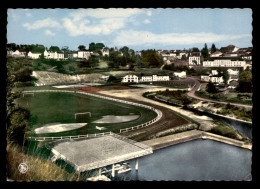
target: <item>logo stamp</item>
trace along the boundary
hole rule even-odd
[[[25,163],[20,163],[18,167],[19,172],[23,174],[27,172],[28,170],[28,165]]]

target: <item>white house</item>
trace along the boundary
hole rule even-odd
[[[220,84],[224,82],[223,77],[224,76],[220,76],[212,75],[213,76],[209,76],[211,82],[214,83]]]
[[[76,52],[70,52],[72,53],[68,53],[68,57],[69,59],[73,59],[78,58],[78,53]]]
[[[190,56],[189,59],[189,65],[200,65],[200,56]]]
[[[201,81],[204,81],[209,82],[210,80],[210,76],[208,75],[201,75]]]
[[[121,82],[123,83],[127,83],[132,82],[138,83],[138,76],[137,76],[133,74],[129,74],[123,77],[122,78]]]
[[[141,76],[140,80],[138,81],[141,82],[152,82],[153,80],[153,76],[151,75],[147,75],[145,76]]]
[[[25,57],[26,55],[26,51],[24,50],[16,50],[16,51],[11,53],[11,56],[16,57]]]
[[[91,52],[89,51],[78,51],[78,58],[86,59],[90,59],[88,58],[91,56]]]
[[[223,53],[219,51],[216,51],[209,56],[211,57],[220,57]]]
[[[30,58],[35,59],[39,59],[42,53],[32,53],[30,50],[27,56]]]
[[[135,55],[137,55],[141,56],[141,51],[135,51]]]
[[[170,79],[170,77],[165,75],[153,75],[152,78],[153,76],[153,81],[169,81]]]
[[[109,49],[105,48],[103,48],[102,50],[101,48],[102,56],[108,55],[106,56],[109,56]]]
[[[180,72],[173,72],[173,74],[175,77],[182,78],[186,78],[186,72],[184,71]]]
[[[239,75],[239,70],[238,69],[234,69],[228,68],[230,69],[227,69],[229,75]]]
[[[216,59],[212,60],[209,60],[203,61],[203,67],[243,67],[243,69],[246,64],[246,61],[227,59]]]
[[[55,59],[59,60],[60,59],[64,59],[64,53],[58,52],[49,51],[45,50],[44,53],[44,58],[47,59]]]

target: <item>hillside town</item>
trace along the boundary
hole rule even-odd
[[[156,54],[163,60],[163,64],[160,69],[172,65],[176,67],[187,67],[194,70],[203,69],[212,69],[200,75],[200,80],[204,82],[211,82],[217,85],[225,83],[229,89],[238,87],[239,69],[245,70],[247,69],[251,70],[252,66],[252,47],[245,48],[241,48],[231,45],[217,49],[213,43],[212,48],[207,49],[208,54],[206,56],[202,54],[203,48],[201,51],[197,48],[192,48],[188,50],[155,50]],[[50,59],[60,61],[69,60],[73,60],[77,61],[88,60],[92,57],[98,60],[107,59],[111,56],[111,52],[117,53],[117,56],[122,57],[126,56],[122,49],[118,50],[117,47],[111,48],[105,47],[102,43],[102,48],[98,49],[98,51],[91,51],[86,49],[85,46],[81,47],[79,45],[79,51],[61,50],[55,51],[51,50],[53,46],[49,48],[45,48],[43,52],[27,51],[23,48],[17,49],[15,50],[11,48],[12,44],[8,44],[7,47],[7,57],[25,58],[32,59],[41,59],[39,58]],[[163,81],[169,81],[173,79],[185,79],[187,74],[185,70],[180,71],[174,71],[171,76],[160,74],[142,75],[138,76],[132,73],[127,74],[121,77],[121,83],[128,83],[152,82]],[[216,68],[226,68],[229,76],[228,81],[224,81],[223,75],[216,70]],[[128,50],[127,56],[132,55],[138,57],[142,57],[142,51],[135,51],[126,47],[124,48]],[[126,68],[130,65],[126,63]],[[58,47],[54,46],[58,49]]]

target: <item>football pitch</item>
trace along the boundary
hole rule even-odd
[[[112,131],[113,132],[118,133],[120,129],[126,128],[142,124],[155,118],[157,115],[154,111],[144,108],[122,103],[90,96],[73,93],[45,92],[43,93],[34,93],[34,95],[27,95],[19,100],[19,105],[30,110],[31,118],[31,129],[32,131],[45,125],[59,123],[63,124],[76,123],[87,123],[87,125],[80,128],[68,131],[53,133],[48,133],[38,134],[35,136],[66,136],[81,135]],[[80,114],[85,112],[91,112],[86,114]],[[101,130],[96,128],[104,128]]]

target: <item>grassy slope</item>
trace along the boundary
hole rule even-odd
[[[21,152],[20,148],[16,146],[8,144],[7,147],[7,176],[8,178],[13,180],[28,181],[78,181],[81,179],[79,175],[71,173],[66,172],[66,170],[49,161],[42,159],[38,157],[30,156]],[[29,169],[28,170],[25,174],[21,174],[18,169],[19,164],[21,163],[24,162],[28,165]]]

